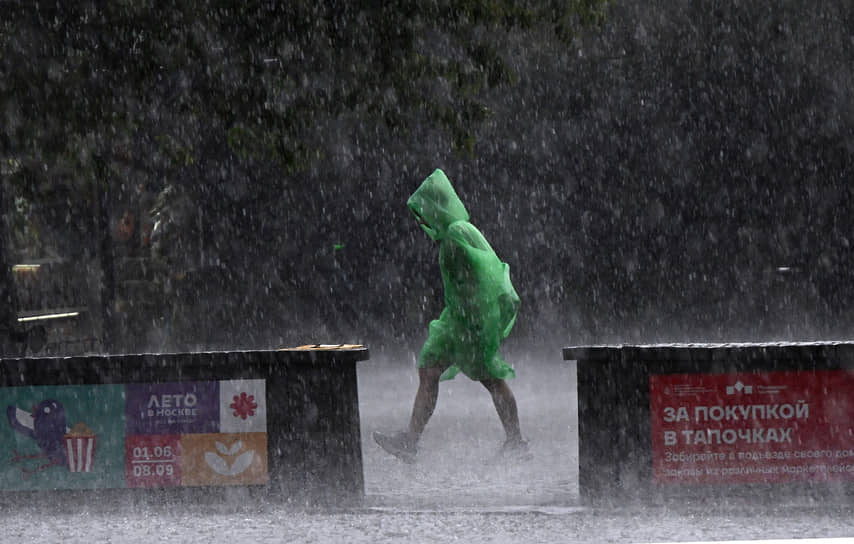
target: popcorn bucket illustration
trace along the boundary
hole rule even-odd
[[[96,439],[95,433],[83,423],[77,423],[68,433],[64,435],[69,472],[91,472],[94,458]]]

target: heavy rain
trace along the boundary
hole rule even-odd
[[[131,2],[4,2],[0,26],[0,410],[0,512],[4,542],[210,542],[240,539],[291,542],[665,542],[852,537],[852,365],[854,224],[854,5],[849,2],[620,0],[313,2],[151,2]],[[520,306],[499,354],[517,374],[511,381],[526,455],[503,455],[509,427],[491,379],[470,380],[471,368],[439,386],[437,405],[411,458],[399,459],[380,448],[373,433],[406,429],[419,388],[423,346],[440,337],[432,325],[450,303],[447,256],[407,200],[437,168],[446,174],[476,228],[508,269]]]

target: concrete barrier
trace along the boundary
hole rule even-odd
[[[0,407],[5,412],[0,425],[0,490],[12,493],[39,490],[73,490],[114,489],[143,494],[152,490],[204,490],[209,493],[222,488],[248,487],[272,498],[284,500],[348,502],[361,500],[364,492],[356,370],[356,362],[368,359],[369,351],[360,346],[313,346],[283,350],[124,355],[99,355],[58,358],[0,359]]]
[[[657,497],[715,496],[750,493],[768,500],[799,495],[839,497],[839,493],[848,494],[854,482],[854,343],[821,342],[817,343],[644,345],[567,347],[563,351],[563,359],[577,361],[579,448],[579,488],[582,499],[635,500],[649,501]]]

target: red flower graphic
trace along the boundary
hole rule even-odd
[[[243,392],[238,396],[236,394],[233,398],[233,402],[229,407],[234,410],[233,415],[235,417],[239,417],[246,421],[248,416],[254,416],[258,406],[253,395],[247,395],[247,393]]]

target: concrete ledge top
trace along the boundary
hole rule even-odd
[[[98,360],[120,362],[174,361],[179,360],[191,361],[212,360],[224,363],[231,361],[238,362],[247,358],[275,362],[312,363],[323,363],[337,361],[353,362],[366,360],[370,358],[369,350],[366,346],[347,345],[343,347],[321,349],[291,348],[252,350],[179,352],[148,353],[89,354],[70,356],[50,356],[10,357],[0,358],[0,363],[23,362],[36,364],[40,361],[63,361]]]
[[[627,344],[578,346],[570,346],[563,349],[563,360],[571,360],[586,361],[623,359],[632,358],[644,360],[660,359],[681,360],[716,359],[732,357],[773,356],[783,358],[790,358],[819,355],[832,355],[854,357],[854,341],[817,341],[813,342],[772,342],[750,343],[671,343],[631,345]]]

